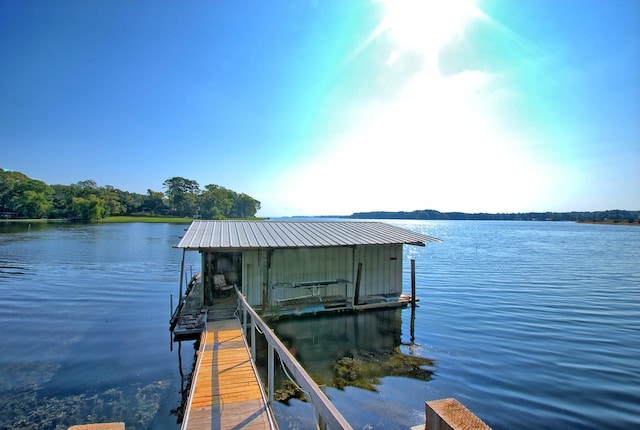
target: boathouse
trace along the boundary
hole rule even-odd
[[[401,306],[409,303],[410,297],[402,292],[403,245],[424,246],[439,239],[380,222],[340,221],[266,221],[194,220],[177,246],[185,251],[198,251],[201,255],[201,275],[197,280],[194,293],[203,307],[211,305],[236,285],[251,306],[265,313],[303,313],[350,308],[365,308]]]

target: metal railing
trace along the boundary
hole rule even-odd
[[[314,407],[319,429],[328,428],[334,430],[342,429],[348,430],[353,428],[331,402],[326,395],[307,373],[269,327],[248,303],[246,299],[236,287],[239,308],[242,313],[242,321],[243,332],[246,337],[247,330],[247,317],[250,316],[251,332],[250,336],[251,354],[252,361],[256,362],[256,331],[259,330],[264,336],[268,344],[268,361],[267,382],[268,402],[273,405],[274,397],[274,373],[275,353],[276,351],[282,363],[305,394],[307,401]]]

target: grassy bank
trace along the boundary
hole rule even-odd
[[[181,217],[170,217],[148,216],[111,216],[102,219],[96,222],[105,223],[129,223],[133,222],[156,223],[177,223],[190,224],[193,220],[193,218]]]
[[[9,218],[7,219],[0,219],[0,222],[11,223],[22,223],[33,224],[56,223],[65,223],[69,221],[62,219],[48,219],[44,218],[34,219],[15,219]]]
[[[103,223],[129,223],[133,222],[156,223],[177,223],[190,224],[193,220],[193,218],[176,217],[165,217],[143,216],[113,216],[94,221],[72,221],[64,219],[2,219],[0,222],[37,224],[48,223],[61,223],[80,222]]]
[[[99,220],[91,221],[72,221],[64,219],[0,219],[0,222],[19,223],[26,223],[30,224],[41,223],[58,223],[79,222],[102,223],[131,223],[135,222],[144,223],[164,223],[189,224],[195,219],[187,217],[174,217],[152,216],[110,216]],[[252,218],[252,220],[263,220],[267,218]],[[237,221],[239,219],[233,219]]]

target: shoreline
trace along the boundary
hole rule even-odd
[[[190,224],[196,218],[174,217],[133,216],[112,216],[97,220],[78,220],[56,219],[18,219],[12,218],[4,219],[0,219],[0,222],[11,223],[97,223],[95,224],[104,223],[159,223]],[[578,220],[573,222],[580,224],[624,225],[640,226],[640,219],[636,220]],[[464,221],[494,221],[492,220],[461,220]],[[269,218],[254,218],[257,220],[265,220]],[[555,221],[549,220],[548,222],[566,222],[564,221]],[[525,222],[530,220],[520,220]],[[230,219],[234,221],[239,219]],[[397,219],[388,219],[392,221]]]
[[[181,223],[186,224],[190,223],[195,219],[191,218],[171,217],[136,216],[112,216],[96,220],[80,220],[58,219],[49,219],[45,218],[37,219],[17,218],[0,219],[0,222],[13,223],[19,224],[20,223],[38,223],[43,224],[47,223],[56,224],[63,224],[84,223],[89,224],[112,223],[134,223],[138,222],[155,223],[172,223],[177,224]]]
[[[151,216],[125,216],[111,216],[96,220],[79,220],[57,219],[51,219],[43,218],[37,219],[15,218],[0,219],[0,222],[15,223],[35,223],[50,223],[54,224],[75,223],[98,224],[103,223],[161,223],[184,224],[189,224],[197,218],[185,217],[173,217]],[[252,218],[256,220],[265,220],[269,218]],[[228,219],[234,221],[240,220],[240,218]]]
[[[592,224],[613,225],[621,225],[640,226],[640,220],[579,220],[575,223],[584,224]]]

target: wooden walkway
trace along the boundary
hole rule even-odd
[[[207,322],[207,329],[203,334],[196,366],[190,395],[182,427],[183,430],[196,429],[273,429],[270,412],[266,406],[261,386],[249,355],[240,324],[237,319]]]

